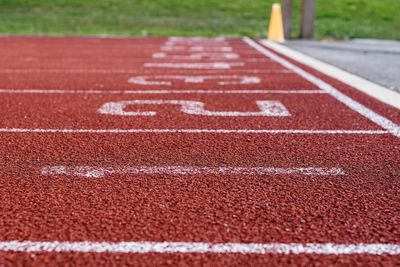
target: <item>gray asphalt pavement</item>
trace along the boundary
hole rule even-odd
[[[364,39],[355,39],[347,41],[306,41],[298,40],[285,42],[284,45],[325,62],[333,65],[362,77],[393,90],[400,92],[400,42],[396,41]]]

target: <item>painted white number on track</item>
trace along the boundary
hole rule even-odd
[[[290,114],[283,104],[278,101],[262,100],[256,101],[257,106],[259,107],[260,111],[256,112],[223,111],[211,111],[204,109],[204,103],[199,101],[177,100],[128,100],[130,101],[109,102],[104,104],[98,111],[99,114],[128,116],[154,116],[158,113],[154,111],[126,111],[124,110],[127,106],[132,105],[177,105],[181,106],[180,111],[186,114],[205,116],[220,116],[224,117],[245,116],[290,116]]]
[[[203,83],[207,80],[218,80],[217,84],[220,85],[248,84],[256,84],[260,83],[260,77],[250,76],[224,75],[208,76],[196,76],[174,75],[157,75],[155,76],[135,76],[129,79],[128,82],[133,84],[148,85],[156,85],[171,86],[172,84],[171,80],[180,80],[186,83]]]

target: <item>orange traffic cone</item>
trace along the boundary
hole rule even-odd
[[[276,3],[272,5],[272,10],[270,19],[268,36],[268,40],[276,42],[283,42],[284,40],[284,35],[283,24],[281,6],[279,3]]]

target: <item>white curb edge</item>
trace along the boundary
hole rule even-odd
[[[370,81],[331,65],[296,51],[280,44],[276,43],[263,39],[259,40],[261,44],[282,54],[301,63],[313,68],[322,73],[332,77],[355,88],[360,91],[379,100],[384,103],[388,104],[399,109],[400,109],[400,94]]]

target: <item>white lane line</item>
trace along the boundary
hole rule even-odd
[[[167,43],[168,41],[177,42],[185,42],[183,43],[191,42],[199,42],[214,43],[218,43],[218,44],[227,40],[225,37],[186,37],[176,36],[172,36],[167,39]]]
[[[229,52],[230,53],[222,52],[217,53],[203,52],[199,52],[187,54],[178,55],[176,54],[171,54],[164,52],[157,52],[152,54],[152,58],[160,59],[181,60],[201,60],[205,59],[220,60],[229,60],[238,59],[239,55],[235,53]]]
[[[62,57],[51,59],[40,57],[6,57],[0,58],[0,64],[7,68],[7,63],[11,61],[14,62],[34,64],[32,67],[37,67],[44,66],[47,64],[52,64],[59,67],[63,65],[58,63],[65,63],[69,64],[73,63],[78,64],[88,64],[97,63],[98,65],[111,64],[122,64],[127,62],[126,58],[129,57],[126,55],[120,58],[118,56],[110,57],[97,58],[69,57]],[[172,58],[161,58],[159,54],[155,54],[152,58],[162,60],[168,60],[176,62],[192,62],[201,60],[202,62],[225,61],[232,61],[237,60],[241,57],[235,58],[227,56],[225,58],[221,56],[217,58],[217,56],[211,57],[205,57],[201,58],[200,55],[190,57],[187,55],[176,55]],[[241,60],[241,62],[247,62],[251,63],[258,62],[269,62],[272,60],[265,58],[258,58],[249,56]],[[148,61],[150,57],[144,57],[142,58],[136,57],[128,62],[131,64],[142,64]]]
[[[190,47],[194,46],[213,47],[224,47],[229,46],[229,43],[227,42],[219,42],[201,41],[197,41],[189,42],[185,41],[181,42],[171,41],[167,41],[162,45],[167,47],[182,46]]]
[[[146,166],[134,167],[107,167],[107,168],[88,166],[78,166],[74,167],[62,166],[50,166],[41,168],[41,174],[46,175],[57,175],[78,176],[92,178],[100,178],[114,174],[159,174],[182,175],[205,174],[236,175],[280,175],[284,174],[289,175],[294,174],[310,176],[331,176],[344,175],[345,173],[341,168],[333,167],[334,168],[316,167],[294,167],[290,168],[276,167],[206,167],[184,166],[164,166],[150,167]]]
[[[374,135],[389,134],[389,132],[385,130],[289,130],[270,130],[266,129],[262,130],[250,129],[179,129],[57,129],[35,128],[0,128],[0,133],[88,133],[92,134],[115,133],[190,133],[196,134],[205,133],[230,134],[318,134],[322,135],[326,134],[331,135],[353,135]]]
[[[219,62],[205,63],[201,62],[195,63],[163,63],[159,62],[161,63],[145,63],[143,66],[146,68],[167,68],[188,69],[229,69],[233,67],[241,66],[245,66],[243,62]]]
[[[177,45],[172,46],[168,45],[165,45],[161,47],[160,48],[161,51],[181,51],[200,52],[232,52],[233,48],[229,46],[209,46],[193,45],[189,46],[185,45],[181,45],[177,46]]]
[[[394,244],[373,243],[369,244],[362,243],[352,244],[320,243],[307,243],[303,244],[299,243],[214,243],[192,242],[88,242],[90,241],[74,242],[48,241],[47,242],[31,241],[2,241],[0,244],[0,251],[7,252],[53,252],[57,253],[64,252],[103,253],[202,253],[225,254],[233,253],[246,254],[309,254],[332,255],[347,255],[358,254],[381,255],[385,254],[392,255],[400,255],[400,244]]]
[[[11,74],[28,74],[43,73],[64,74],[125,74],[136,73],[139,71],[136,69],[48,69],[33,68],[29,69],[0,69],[0,73]]]
[[[302,77],[306,80],[316,85],[321,89],[328,93],[337,100],[344,104],[354,111],[367,118],[384,129],[388,130],[391,134],[395,136],[400,138],[400,126],[394,123],[388,119],[378,114],[356,101],[342,93],[334,87],[311,74],[298,67],[268,50],[246,36],[243,41],[258,51],[265,56],[272,59],[279,63],[283,66],[292,71],[296,73]]]
[[[29,69],[0,69],[0,74],[4,73],[5,74],[29,74],[42,73],[65,74],[131,74],[138,73],[142,74],[145,72],[138,69],[39,69],[35,68]],[[234,71],[237,73],[246,73],[261,74],[266,73],[264,74],[277,73],[289,73],[287,74],[293,73],[292,71],[283,69],[275,69],[277,70],[269,69],[268,70],[262,69],[239,69]],[[207,73],[222,73],[220,72],[226,73],[226,69],[202,69],[202,74]],[[177,71],[187,72],[189,70],[174,70]],[[189,74],[193,74],[192,72]]]
[[[307,90],[301,89],[279,90],[261,90],[257,89],[253,90],[80,90],[48,89],[0,89],[0,93],[9,94],[326,94],[326,92],[321,90]]]

